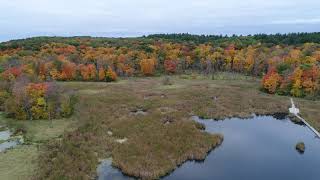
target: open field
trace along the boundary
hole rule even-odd
[[[67,131],[72,131],[77,126],[72,125],[73,121],[66,119],[62,119],[51,121],[44,120],[30,121],[19,121],[11,119],[5,118],[1,115],[0,118],[0,125],[5,125],[9,127],[13,132],[18,131],[24,129],[24,137],[25,145],[19,145],[15,148],[7,150],[6,152],[0,153],[0,179],[16,180],[17,179],[34,179],[34,173],[38,170],[39,166],[38,167],[39,158],[38,160],[41,145],[46,144],[50,140],[56,139],[60,137]]]
[[[5,179],[9,180],[14,179],[32,179],[34,173],[37,168],[38,154],[39,153],[37,147],[33,145],[23,145],[3,153],[0,153],[0,179]]]
[[[50,121],[12,122],[10,126],[23,126],[26,130],[26,135],[31,143],[42,142],[39,150],[33,147],[25,146],[40,155],[39,159],[38,172],[35,178],[48,179],[89,179],[94,178],[99,159],[104,159],[111,156],[113,160],[113,165],[120,168],[126,174],[147,179],[155,178],[165,175],[176,168],[180,164],[187,160],[195,159],[200,160],[205,158],[207,152],[218,146],[222,140],[222,135],[211,135],[200,130],[202,126],[190,120],[191,116],[196,115],[208,118],[222,119],[226,117],[248,117],[254,113],[261,114],[287,113],[290,102],[288,97],[265,94],[259,91],[259,80],[243,77],[236,79],[216,76],[214,80],[201,76],[171,76],[172,85],[162,85],[163,77],[143,78],[132,78],[112,83],[76,82],[61,82],[60,84],[68,88],[76,90],[79,100],[76,106],[75,115],[70,119],[54,120],[52,126]],[[301,99],[294,99],[301,111],[303,117],[320,130],[320,102]],[[0,167],[3,167],[3,161],[0,161]]]

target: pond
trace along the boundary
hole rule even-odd
[[[134,180],[134,178],[128,177],[124,175],[123,175],[121,171],[113,167],[112,166],[112,159],[110,158],[111,159],[106,159],[102,160],[97,169],[97,172],[98,176],[97,180]]]
[[[196,179],[207,180],[215,179],[224,180],[242,179],[251,180],[258,179],[260,180],[279,179],[302,180],[300,179],[318,180],[320,176],[320,139],[316,138],[314,134],[305,126],[298,125],[293,123],[287,118],[279,120],[271,116],[255,116],[252,118],[244,119],[234,118],[226,119],[223,121],[203,120],[193,116],[194,120],[204,124],[208,133],[220,133],[224,135],[224,140],[221,146],[209,153],[205,160],[200,162],[193,161],[189,161],[185,163],[163,179],[168,180],[188,179],[192,180]],[[294,148],[298,142],[304,142],[306,148],[304,153],[300,153]],[[130,179],[122,175],[118,170],[119,175],[113,179]]]
[[[12,132],[8,129],[0,130],[0,153],[6,150],[14,147],[18,145],[19,144],[23,143],[23,137],[21,136],[12,136]],[[1,128],[3,129],[3,127]]]
[[[6,140],[10,138],[11,134],[11,132],[10,131],[6,129],[6,130],[1,131],[0,129],[0,140]]]

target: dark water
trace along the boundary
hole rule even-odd
[[[185,163],[163,179],[168,180],[210,180],[214,179],[223,180],[232,180],[236,179],[251,180],[268,180],[272,179],[287,180],[320,180],[320,139],[315,138],[314,134],[307,127],[294,124],[288,119],[278,120],[270,116],[256,116],[249,119],[243,119],[233,118],[222,121],[202,120],[195,117],[195,120],[205,124],[207,132],[220,133],[224,135],[224,140],[221,146],[210,153],[203,162],[189,161]],[[300,141],[304,142],[306,147],[304,154],[301,154],[296,151],[295,146]],[[119,176],[113,176],[113,179],[128,179],[119,172]]]

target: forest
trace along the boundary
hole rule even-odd
[[[224,71],[244,74],[257,78],[261,78],[261,90],[267,93],[314,99],[320,97],[320,33],[295,33],[291,34],[282,34],[268,35],[264,34],[244,36],[207,36],[184,34],[158,34],[134,38],[109,38],[87,37],[37,37],[0,43],[0,71],[1,75],[0,96],[1,108],[9,115],[18,119],[49,119],[55,117],[66,117],[71,115],[75,97],[71,92],[65,93],[55,85],[55,81],[93,81],[108,82],[115,81],[119,78],[134,76],[138,77],[151,76],[198,73],[210,76],[214,79],[215,73]]]
[[[318,130],[320,130],[319,112],[320,84],[320,33],[293,33],[287,34],[237,36],[174,34],[157,34],[133,38],[77,37],[36,37],[9,41],[0,43],[0,128],[12,131],[11,138],[1,144],[12,142],[17,138],[21,138],[23,142],[0,153],[0,174],[6,179],[92,179],[103,178],[98,171],[105,160],[110,164],[105,171],[109,172],[111,167],[119,173],[119,177],[128,176],[143,179],[167,178],[184,164],[198,162],[211,161],[206,157],[218,147],[220,152],[231,140],[223,131],[222,134],[205,132],[206,125],[191,119],[195,116],[204,119],[220,120],[236,118],[275,117],[288,115],[289,98],[293,98],[303,117]],[[302,154],[297,154],[293,144],[280,142],[287,148],[285,154],[297,155],[299,161]],[[281,134],[270,133],[269,140],[286,138],[273,138],[286,135],[291,138],[298,137],[284,131],[280,125]],[[236,143],[228,144],[247,146],[239,134],[241,130],[236,132]],[[257,132],[262,132],[265,136],[266,132],[255,125],[252,137],[257,140]],[[291,123],[290,128],[299,126],[284,119],[281,124]],[[306,140],[306,154],[312,148]],[[267,137],[263,136],[262,147],[270,148],[264,144]],[[233,155],[238,147],[231,147]],[[316,141],[312,133],[309,138]],[[114,179],[107,177],[103,179]]]

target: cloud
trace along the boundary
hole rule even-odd
[[[271,22],[270,24],[282,24],[280,25],[287,24],[319,24],[320,22],[320,18],[312,18],[308,19],[294,19],[280,20],[276,20]]]
[[[105,35],[107,36],[118,35],[128,36],[163,32],[168,33],[172,32],[209,33],[227,34],[230,32],[238,34],[246,34],[254,32],[273,32],[284,32],[286,28],[278,25],[291,25],[286,31],[316,31],[315,26],[304,26],[302,30],[300,26],[304,24],[315,25],[320,24],[318,7],[320,7],[320,0],[308,0],[304,1],[296,0],[243,0],[240,2],[236,0],[139,0],[109,0],[105,1],[99,0],[16,0],[1,0],[0,11],[0,39],[4,39],[26,35],[43,35],[47,34],[62,35],[76,34],[89,35]]]

